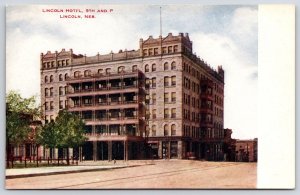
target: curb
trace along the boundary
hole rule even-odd
[[[64,171],[60,171],[45,173],[36,173],[28,174],[12,175],[8,175],[7,174],[6,179],[25,178],[28,177],[45,176],[51,175],[66,174],[74,173],[87,172],[99,171],[108,170],[117,169],[128,168],[142,166],[144,165],[128,165],[130,166],[117,167],[103,168],[88,169],[78,170]],[[145,164],[148,165],[153,165],[151,164]]]

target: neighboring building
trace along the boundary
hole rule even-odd
[[[68,51],[64,49],[60,52],[41,54],[41,100],[46,123],[55,119],[60,109],[66,109],[79,115],[85,120],[88,142],[81,148],[74,150],[87,160],[138,159],[148,156],[160,158],[177,158],[181,159],[190,157],[209,160],[224,160],[224,131],[223,126],[224,114],[224,72],[221,66],[214,70],[193,53],[192,43],[187,34],[180,33],[176,37],[170,33],[165,37],[160,37],[155,39],[151,36],[146,40],[140,39],[140,46],[139,50],[123,51],[102,55],[98,54],[90,57],[74,54],[72,49]],[[44,155],[50,155],[47,150]]]
[[[243,162],[257,162],[257,144],[258,140],[256,137],[255,139],[245,140],[241,140],[237,139],[236,142],[236,161]]]
[[[235,161],[236,149],[236,140],[234,139],[232,139],[232,129],[225,128],[227,129],[224,129],[224,160],[227,161]]]
[[[41,121],[39,120],[33,119],[35,118],[31,115],[27,114],[22,114],[19,116],[26,120],[30,123],[30,128],[33,130],[28,134],[28,138],[22,143],[18,145],[12,145],[8,146],[10,151],[10,158],[13,157],[17,159],[21,159],[24,160],[26,156],[26,158],[31,159],[33,160],[37,158],[37,156],[43,158],[43,146],[38,146],[36,143],[35,136],[37,128],[37,127],[42,125]]]

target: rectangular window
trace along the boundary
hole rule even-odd
[[[145,99],[145,103],[148,104],[150,103],[150,100],[149,95],[146,95]]]
[[[65,100],[65,108],[68,108],[68,100]]]
[[[63,109],[63,101],[59,101],[59,109]]]
[[[178,45],[174,45],[174,53],[177,52],[178,52]]]
[[[152,80],[152,88],[156,88],[156,77],[153,77]]]
[[[146,87],[149,87],[150,85],[150,79],[148,78],[147,77],[145,81]]]
[[[52,98],[53,94],[53,88],[50,88],[50,95]]]
[[[168,46],[168,53],[172,53],[172,46]]]
[[[171,111],[171,118],[176,118],[176,108],[172,108]]]
[[[176,84],[176,76],[172,76],[171,78],[171,82],[172,86],[175,86]]]
[[[49,103],[47,102],[45,102],[45,110],[49,110]]]
[[[147,49],[144,49],[143,51],[143,55],[146,56],[148,55],[148,53]]]
[[[148,119],[150,118],[150,113],[148,109],[146,110],[146,114],[145,118]]]
[[[153,49],[151,49],[153,48],[149,49],[149,56],[152,55],[153,55]]]
[[[167,53],[167,49],[168,48],[164,47],[161,49],[163,50],[163,54],[166,54]]]
[[[45,88],[45,97],[48,97],[49,95],[49,93],[47,92],[49,92],[48,88]]]
[[[153,93],[152,96],[152,104],[156,104],[156,93]]]
[[[152,118],[155,119],[156,119],[156,109],[153,109],[152,112]]]
[[[152,136],[156,136],[156,126],[154,124],[152,127]]]
[[[154,48],[154,55],[158,55],[158,48]]]
[[[176,92],[172,92],[171,95],[171,100],[172,102],[176,102]]]
[[[167,87],[169,86],[169,77],[164,77],[164,86]]]
[[[53,110],[54,108],[53,101],[51,101],[50,104],[50,110]]]
[[[63,87],[59,87],[59,95],[64,95],[64,88]]]
[[[164,118],[169,118],[169,109],[167,108],[165,109],[164,110]]]
[[[169,93],[164,93],[164,102],[167,103],[169,102]]]
[[[52,115],[50,115],[50,121],[53,122],[54,120],[54,116]]]

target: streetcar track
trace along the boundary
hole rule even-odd
[[[225,167],[236,166],[237,164],[227,164],[227,165],[214,166],[206,168],[193,168],[177,170],[173,171],[164,172],[152,173],[154,174],[141,175],[126,177],[117,178],[113,179],[98,181],[89,182],[85,183],[77,184],[62,186],[54,188],[49,188],[52,189],[67,189],[73,187],[77,187],[86,185],[97,184],[103,184],[103,185],[108,182],[115,181],[119,181],[126,180],[128,182],[127,180],[140,178],[140,179],[147,180],[156,178],[173,176],[175,175],[182,174],[193,171],[197,172],[202,171],[206,171]],[[119,182],[114,184],[108,184],[111,185],[120,184],[126,182]],[[90,188],[88,189],[92,189],[94,188]],[[241,165],[242,164],[238,164],[239,165]]]

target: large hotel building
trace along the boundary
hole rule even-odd
[[[147,40],[140,39],[138,50],[121,50],[117,53],[99,54],[91,57],[73,53],[72,49],[68,51],[64,49],[59,52],[48,52],[40,55],[41,71],[41,100],[43,107],[44,123],[54,120],[60,110],[64,109],[77,114],[85,121],[85,129],[88,140],[82,147],[73,149],[74,156],[78,155],[86,160],[138,159],[149,158],[177,158],[181,159],[190,158],[213,160],[222,160],[224,156],[224,130],[223,125],[224,115],[224,72],[221,66],[214,70],[193,53],[192,42],[187,34],[180,33],[176,37],[169,32],[168,36],[155,38],[151,36]],[[63,151],[55,150],[45,150],[44,156],[55,155],[63,155]]]

